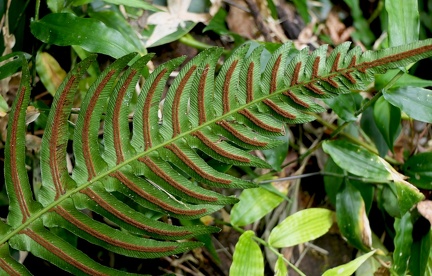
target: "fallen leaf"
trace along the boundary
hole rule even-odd
[[[218,11],[221,8],[222,4],[222,0],[210,0],[211,4],[211,6],[209,10],[209,14],[212,16],[214,16]]]
[[[432,226],[432,201],[428,200],[424,200],[426,201],[422,201],[417,204],[417,208],[420,214],[428,220],[431,224]]]
[[[246,9],[246,4],[244,1],[237,0],[233,1],[236,5],[231,6],[226,20],[229,30],[242,36],[248,39],[255,39],[255,34],[258,33],[258,29],[257,29],[254,21],[250,14],[239,7]]]
[[[161,7],[162,12],[157,12],[149,16],[147,22],[150,25],[156,25],[151,35],[147,41],[145,45],[149,46],[153,44],[159,40],[177,31],[179,27],[185,28],[185,21],[200,22],[208,22],[211,18],[210,14],[206,13],[192,13],[187,11],[192,0],[168,0],[166,8]]]
[[[26,120],[25,118],[26,125],[27,125],[33,122],[39,117],[40,113],[40,111],[33,106],[28,106],[26,112]]]
[[[332,10],[329,14],[325,24],[326,24],[326,30],[334,44],[337,45],[342,43],[348,40],[355,28],[351,27],[347,28],[340,20],[338,16],[338,13],[334,10]]]

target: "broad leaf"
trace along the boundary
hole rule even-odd
[[[384,164],[383,165],[384,160],[378,156],[357,145],[341,140],[334,140],[336,141],[324,142],[323,147],[324,151],[331,156],[336,164],[343,169],[355,175],[368,179],[373,182],[387,182],[391,179],[391,175]]]
[[[377,100],[374,106],[374,120],[378,129],[381,133],[389,149],[393,150],[393,145],[395,140],[399,134],[401,129],[400,123],[401,117],[401,113],[400,109],[392,105],[385,100],[386,99],[382,97]]]
[[[362,129],[369,137],[374,143],[378,151],[380,157],[385,157],[389,149],[383,137],[376,124],[374,117],[374,110],[373,106],[368,108],[362,113],[360,124]]]
[[[374,250],[355,259],[343,265],[338,266],[328,270],[322,275],[324,276],[347,276],[351,275],[368,259],[375,253],[375,250]]]
[[[288,271],[287,266],[284,260],[281,256],[279,256],[276,262],[274,270],[275,272],[275,276],[286,276],[288,275]]]
[[[412,42],[417,40],[419,36],[419,30],[420,24],[418,8],[418,0],[385,0],[385,7],[387,11],[388,19],[388,24],[389,42],[390,46],[397,46]]]
[[[357,93],[353,93],[351,94],[340,95],[337,97],[328,99],[324,99],[324,101],[341,119],[347,122],[351,122],[357,120],[355,113],[360,107],[362,99],[361,95]]]
[[[384,94],[385,99],[393,105],[398,107],[409,116],[414,119],[425,122],[432,123],[432,90],[416,87],[400,87],[402,88],[393,89],[386,91]]]
[[[45,52],[39,52],[36,56],[36,69],[41,80],[45,87],[49,91],[51,95],[54,95],[56,91],[66,76],[66,73],[61,67],[54,57],[49,54]]]
[[[69,13],[49,14],[38,21],[31,22],[31,30],[33,35],[40,40],[46,43],[62,46],[66,46],[77,45],[90,52],[105,54],[117,58],[137,50],[120,32],[107,26],[100,21],[90,18],[81,18]]]
[[[409,181],[419,188],[431,190],[432,188],[432,152],[423,152],[425,153],[420,153],[409,158],[405,163],[403,167],[404,174],[409,177]]]
[[[231,264],[229,275],[232,276],[241,276],[245,275],[258,276],[264,275],[264,259],[260,248],[257,243],[253,239],[255,233],[249,230],[244,233],[240,236],[239,240],[236,245],[234,252],[232,266]]]
[[[123,15],[119,14],[121,13],[108,10],[104,10],[97,12],[89,12],[90,17],[98,20],[105,24],[109,28],[114,29],[121,33],[124,38],[134,47],[136,51],[143,55],[147,53],[147,51],[137,33],[132,27],[126,20]]]
[[[426,268],[428,267],[428,261],[431,249],[431,245],[430,224],[426,219],[421,218],[416,221],[413,227],[416,229],[421,229],[421,231],[427,233],[419,233],[419,230],[414,236],[413,242],[411,248],[411,255],[409,261],[409,269],[412,275],[425,275]]]
[[[152,5],[142,0],[104,0],[105,2],[117,5],[123,5],[131,7],[140,8],[151,11],[159,11],[161,10]]]
[[[393,259],[392,270],[396,275],[405,275],[408,267],[408,261],[409,261],[412,242],[412,236],[413,226],[411,213],[407,212],[400,218],[396,218],[394,223],[394,227],[396,232],[396,236],[394,238],[394,243],[395,247],[393,255]]]
[[[302,210],[288,217],[272,230],[269,237],[269,244],[274,247],[288,247],[292,246],[313,240],[325,234],[329,230],[333,223],[333,214],[330,210],[317,208],[312,208],[310,209]]]
[[[243,191],[239,198],[240,201],[234,205],[231,214],[231,224],[238,226],[243,226],[254,222],[260,219],[270,212],[280,204],[284,199],[278,195],[260,187],[256,188]]]
[[[369,221],[367,216],[364,202],[360,192],[346,179],[344,184],[337,194],[336,199],[336,218],[341,233],[348,241],[351,244],[358,249],[365,251],[369,251],[371,249],[372,241],[372,232],[370,228]]]
[[[356,30],[356,31],[353,35],[354,38],[360,40],[366,44],[370,44],[372,43],[374,39],[374,35],[369,26],[369,24],[367,20],[363,17],[362,10],[360,6],[360,1],[358,0],[344,0],[345,3],[350,7],[352,16],[354,20],[354,26]]]

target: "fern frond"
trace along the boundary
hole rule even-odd
[[[26,274],[25,268],[10,257],[9,248],[28,251],[72,273],[97,275],[117,273],[97,263],[50,230],[57,227],[63,228],[79,237],[113,252],[137,258],[151,258],[184,252],[201,245],[197,242],[180,240],[218,231],[216,227],[172,225],[158,219],[166,215],[183,219],[195,219],[211,213],[238,200],[212,191],[207,187],[234,188],[251,188],[255,184],[218,171],[206,162],[206,156],[228,164],[269,168],[268,164],[251,154],[248,150],[272,148],[280,143],[275,137],[284,133],[284,123],[302,123],[314,120],[310,113],[325,110],[312,99],[331,97],[354,90],[364,89],[376,73],[406,65],[432,55],[432,39],[374,52],[361,52],[360,48],[344,43],[327,56],[327,46],[323,46],[310,53],[308,49],[295,52],[290,43],[281,46],[266,64],[261,64],[262,46],[251,51],[246,47],[241,47],[226,60],[215,77],[216,65],[222,52],[219,48],[207,49],[184,65],[164,96],[164,90],[170,73],[182,63],[184,58],[173,59],[155,69],[146,80],[134,106],[132,123],[129,122],[133,93],[143,70],[152,55],[137,58],[135,53],[120,58],[105,70],[88,90],[73,130],[73,145],[74,167],[70,175],[67,169],[66,160],[70,129],[69,118],[73,100],[79,80],[94,60],[94,56],[83,61],[70,72],[56,94],[43,138],[41,153],[42,188],[34,195],[25,168],[25,111],[29,101],[30,77],[25,59],[21,57],[23,74],[22,82],[10,115],[5,155],[5,180],[10,203],[7,223],[0,223],[0,269],[9,274]],[[90,210],[115,223],[116,227],[97,221],[82,211]],[[102,121],[104,126],[103,140],[98,132]]]

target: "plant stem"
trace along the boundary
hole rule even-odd
[[[276,249],[269,244],[264,240],[254,235],[252,238],[257,242],[268,248],[279,257],[283,259],[288,265],[300,275],[302,276],[306,276],[305,274],[294,265],[290,262]],[[242,234],[247,231],[237,226],[222,222],[223,224],[231,227],[238,232]]]
[[[215,47],[214,46],[201,42],[195,39],[192,35],[188,34],[185,35],[179,39],[179,43],[180,42],[186,45],[202,51],[203,50],[213,47]],[[229,54],[232,51],[227,50],[224,50],[223,53],[225,55]]]
[[[36,0],[35,15],[35,21],[39,20],[39,14],[40,4],[40,0]]]

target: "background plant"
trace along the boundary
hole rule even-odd
[[[263,157],[273,166],[273,171],[251,170],[244,167],[230,166],[229,173],[261,181],[272,180],[273,184],[263,184],[261,188],[242,191],[239,202],[231,212],[231,223],[218,221],[242,233],[246,229],[254,229],[244,233],[236,247],[231,273],[241,275],[256,264],[263,264],[257,271],[264,271],[264,261],[258,243],[266,250],[267,268],[283,275],[289,260],[299,261],[313,245],[308,245],[299,257],[287,250],[277,251],[278,247],[289,247],[318,237],[324,233],[314,233],[309,237],[295,236],[294,220],[307,229],[327,230],[331,222],[328,215],[314,216],[314,212],[329,212],[319,209],[296,211],[310,206],[298,203],[299,195],[306,195],[307,184],[287,183],[276,185],[276,180],[295,170],[297,175],[307,176],[305,172],[317,172],[321,164],[328,201],[333,202],[340,231],[355,248],[368,252],[371,240],[373,247],[380,249],[374,258],[367,259],[371,254],[364,255],[348,265],[355,270],[360,263],[365,262],[358,273],[364,275],[387,266],[385,262],[391,261],[391,272],[403,275],[408,268],[413,275],[422,275],[429,272],[429,224],[423,217],[428,218],[428,201],[424,201],[413,210],[413,203],[422,196],[413,192],[414,198],[408,198],[401,193],[409,193],[395,169],[410,177],[409,181],[427,194],[430,182],[429,155],[428,151],[429,127],[410,118],[430,123],[429,90],[422,88],[430,85],[429,81],[402,73],[398,70],[378,77],[365,93],[353,93],[324,101],[338,116],[338,124],[331,124],[333,117],[323,114],[315,117],[320,125],[307,125],[303,128],[289,127],[279,148],[264,150]],[[145,54],[151,37],[159,22],[170,19],[172,30],[155,45],[177,40],[200,49],[209,47],[186,34],[199,22],[208,20],[207,9],[214,7],[203,1],[193,1],[191,7],[202,7],[189,14],[180,6],[181,13],[170,12],[157,15],[157,10],[143,2],[111,2],[59,1],[47,1],[52,13],[41,16],[37,6],[35,20],[31,27],[32,34],[38,39],[34,41],[33,63],[39,77],[49,93],[54,94],[66,74],[52,56],[44,43],[36,55],[39,41],[62,46],[73,45],[72,66],[78,54],[83,59],[89,55],[86,51],[107,54],[116,58],[133,51]],[[384,48],[408,43],[429,36],[427,3],[419,2],[380,1],[376,7],[360,9],[358,1],[345,1],[352,12],[353,30],[346,29],[348,36],[365,47]],[[313,30],[306,42],[318,47],[321,40],[339,45],[345,34],[332,32],[330,20],[336,15],[325,10],[332,5],[325,2],[318,8],[311,3],[295,1],[295,6],[304,20],[312,23],[304,30]],[[267,7],[258,9],[263,17],[255,17],[259,32],[268,40],[284,39],[277,30],[271,18],[278,19],[277,1],[267,1]],[[222,7],[205,28],[233,41],[226,46],[241,45],[246,39],[225,26],[226,11]],[[28,111],[28,122],[39,116],[30,126],[34,133],[44,132],[49,107],[39,93],[31,105],[37,109]],[[23,39],[28,31],[20,21],[31,13],[21,11],[22,7],[32,10],[26,1],[19,5],[14,1],[9,9],[9,17],[14,10],[18,15],[10,28],[14,32],[18,42],[13,51],[20,50],[19,41]],[[132,28],[134,16],[139,18],[142,8],[156,11],[152,19],[156,26],[137,31]],[[93,64],[79,86],[83,94],[100,73],[100,69]],[[386,229],[374,229],[374,220],[366,216],[379,209]],[[28,154],[35,177],[34,184],[37,189],[38,159]],[[281,243],[276,243],[278,229],[293,231]],[[214,258],[218,258],[210,241],[210,234],[199,238],[206,243]],[[264,62],[275,48],[271,43],[265,43]],[[1,72],[3,77],[9,77],[19,65],[15,65]],[[37,149],[38,134],[29,137],[28,144]],[[322,26],[319,16],[326,18],[327,32],[312,28]],[[370,31],[367,25],[381,20],[381,29]],[[3,111],[7,113],[10,95],[4,93]],[[325,161],[319,151],[320,144],[331,159]],[[288,151],[298,161],[297,165],[285,159]],[[212,159],[213,166],[225,170],[229,168]],[[12,50],[11,41],[6,39],[5,54]],[[254,13],[255,2],[246,1],[250,12]],[[384,245],[372,235],[371,229],[384,239]],[[177,268],[195,267],[186,261]],[[317,187],[313,187],[308,192],[318,197]],[[310,201],[313,206],[322,205],[324,201]],[[385,255],[388,248],[393,254],[394,260]],[[80,102],[84,95],[77,94],[74,101]],[[333,141],[321,143],[328,138],[337,138]],[[254,258],[241,252],[253,252]],[[409,72],[426,71],[413,68]],[[412,247],[407,242],[411,237],[413,241]],[[305,41],[298,38],[297,46]],[[70,235],[57,233],[67,239]],[[96,30],[90,37],[88,30]],[[378,165],[370,167],[371,160]],[[387,161],[377,157],[374,151]],[[9,87],[13,87],[13,82],[8,82]],[[257,195],[262,200],[257,204]],[[252,212],[243,212],[253,207]],[[135,105],[132,99],[131,111]],[[127,7],[132,4],[141,6]],[[146,68],[142,73],[147,76]],[[288,222],[281,222],[287,217]]]

